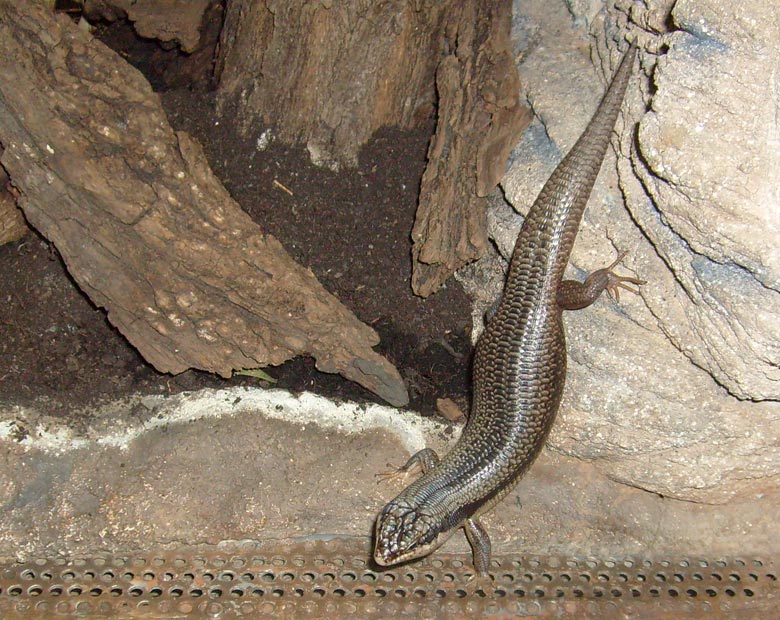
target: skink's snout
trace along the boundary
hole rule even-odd
[[[398,556],[403,553],[407,544],[403,532],[411,523],[413,513],[406,507],[402,507],[391,502],[382,511],[377,518],[375,529],[374,561],[381,566],[389,566],[398,562]]]
[[[443,543],[449,535],[442,532],[441,528],[435,519],[403,501],[395,500],[384,508],[377,518],[375,530],[374,561],[381,566],[388,566],[425,556]]]

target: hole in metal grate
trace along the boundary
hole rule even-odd
[[[376,610],[389,609],[398,617],[444,617],[465,613],[476,616],[483,612],[513,615],[542,615],[540,611],[575,608],[581,618],[601,618],[603,609],[634,605],[700,611],[704,619],[725,605],[731,610],[760,603],[780,594],[773,562],[765,558],[606,559],[549,557],[493,558],[489,580],[476,577],[470,564],[461,556],[437,555],[414,564],[377,571],[367,562],[368,552],[347,553],[341,545],[334,543],[301,543],[263,554],[254,549],[250,553],[198,550],[134,556],[39,560],[27,563],[0,564],[0,617],[29,617],[96,614],[106,618],[121,615],[143,618],[198,617],[201,612],[216,618],[227,613],[238,616],[280,617],[299,607],[310,615],[340,617],[341,613],[361,611],[361,617],[381,617]]]

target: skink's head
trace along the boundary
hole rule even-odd
[[[408,501],[398,498],[388,504],[379,515],[376,522],[375,533],[374,561],[381,566],[388,566],[425,556],[445,542],[453,534],[452,530],[444,531],[441,520],[411,505]]]

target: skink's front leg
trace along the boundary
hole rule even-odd
[[[378,482],[382,482],[399,478],[405,478],[415,470],[418,469],[424,474],[433,469],[438,465],[440,459],[437,453],[433,449],[425,448],[412,455],[404,465],[400,467],[396,467],[388,463],[390,470],[375,474]]]
[[[491,541],[486,531],[480,522],[474,519],[467,519],[464,526],[467,539],[472,549],[474,565],[477,572],[483,578],[487,578],[491,555]]]
[[[584,308],[596,301],[604,290],[619,301],[619,289],[622,288],[635,294],[639,292],[627,284],[642,285],[647,282],[634,277],[617,275],[613,271],[625,257],[627,253],[622,251],[613,263],[607,267],[593,272],[586,278],[585,282],[580,282],[573,280],[565,280],[561,282],[557,294],[557,302],[562,310],[575,310]]]

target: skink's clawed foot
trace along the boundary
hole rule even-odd
[[[375,476],[377,484],[385,483],[392,480],[400,479],[404,479],[409,475],[409,471],[401,467],[387,462],[386,466],[388,469],[382,472],[376,473]]]
[[[481,596],[490,598],[495,594],[496,590],[495,584],[491,576],[487,573],[476,572],[476,573],[469,575],[466,579],[466,587]]]
[[[425,473],[435,468],[439,461],[438,455],[432,449],[426,448],[415,453],[403,466],[398,467],[388,463],[389,471],[382,472],[375,474],[378,483],[400,478],[405,479],[409,474]]]
[[[627,254],[627,251],[621,251],[618,255],[614,262],[604,270],[607,274],[608,280],[605,288],[608,294],[617,301],[619,301],[619,291],[621,288],[635,294],[639,294],[638,290],[627,285],[632,284],[639,286],[646,284],[646,281],[634,277],[626,276],[622,276],[614,273],[614,269],[620,264]]]

